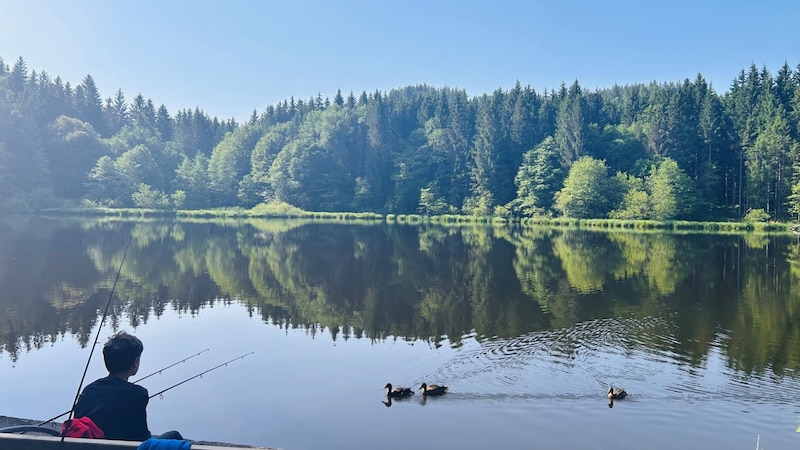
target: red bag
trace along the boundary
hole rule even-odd
[[[103,431],[87,416],[69,420],[63,423],[61,435],[67,437],[84,438],[101,439],[105,438]]]

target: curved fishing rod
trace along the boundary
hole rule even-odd
[[[184,362],[205,352],[210,350],[206,349],[195,354],[162,368],[132,382],[135,384],[145,379],[160,373],[174,366]],[[54,421],[59,418],[70,413],[70,411],[66,411],[50,419],[45,421],[38,424],[38,426],[43,426],[49,423]]]
[[[195,375],[180,382],[173,385],[154,394],[150,395],[150,399],[157,396],[160,396],[164,393],[193,379],[200,377],[205,374],[224,366],[230,363],[239,359],[242,359],[249,355],[254,354],[254,352],[250,352],[225,362]]]
[[[76,404],[77,404],[80,394],[88,369],[91,360],[107,315],[121,272],[133,235],[132,233],[126,245],[114,282],[99,325],[93,345],[82,376],[71,408],[69,414],[68,421],[72,419],[72,415]]]

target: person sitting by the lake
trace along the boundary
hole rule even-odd
[[[123,331],[121,331],[111,336],[103,348],[104,363],[110,375],[92,382],[84,388],[74,409],[74,415],[76,419],[87,417],[103,432],[105,439],[143,441],[153,437],[164,439],[184,439],[177,431],[170,431],[159,436],[153,436],[148,428],[146,413],[149,397],[147,389],[128,381],[128,378],[136,374],[139,367],[143,344],[138,338]]]

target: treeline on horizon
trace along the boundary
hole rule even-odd
[[[775,75],[753,64],[733,78],[729,90],[718,95],[700,74],[692,81],[639,84],[587,91],[577,81],[543,93],[518,83],[511,89],[470,97],[464,90],[420,85],[369,93],[290,99],[254,112],[245,123],[214,118],[199,109],[171,112],[139,94],[129,100],[121,90],[104,100],[90,74],[75,86],[43,71],[30,70],[21,56],[11,66],[0,60],[0,209],[13,213],[77,207],[133,207],[162,209],[253,208],[262,203],[289,205],[308,211],[440,214],[516,217],[544,216],[662,220],[800,220],[800,64],[795,71],[786,62]]]

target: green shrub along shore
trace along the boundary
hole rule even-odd
[[[369,212],[320,212],[306,211],[284,203],[258,204],[252,209],[231,208],[184,210],[125,208],[65,208],[44,210],[39,214],[51,216],[139,218],[224,219],[268,218],[281,219],[300,219],[349,222],[354,221],[383,222],[391,224],[430,224],[447,225],[470,224],[492,224],[496,225],[517,224],[524,226],[539,226],[604,229],[683,231],[734,232],[797,232],[799,225],[787,222],[747,221],[738,222],[629,220],[617,219],[580,219],[561,217],[526,217],[522,218],[510,217],[461,215],[381,214]]]

